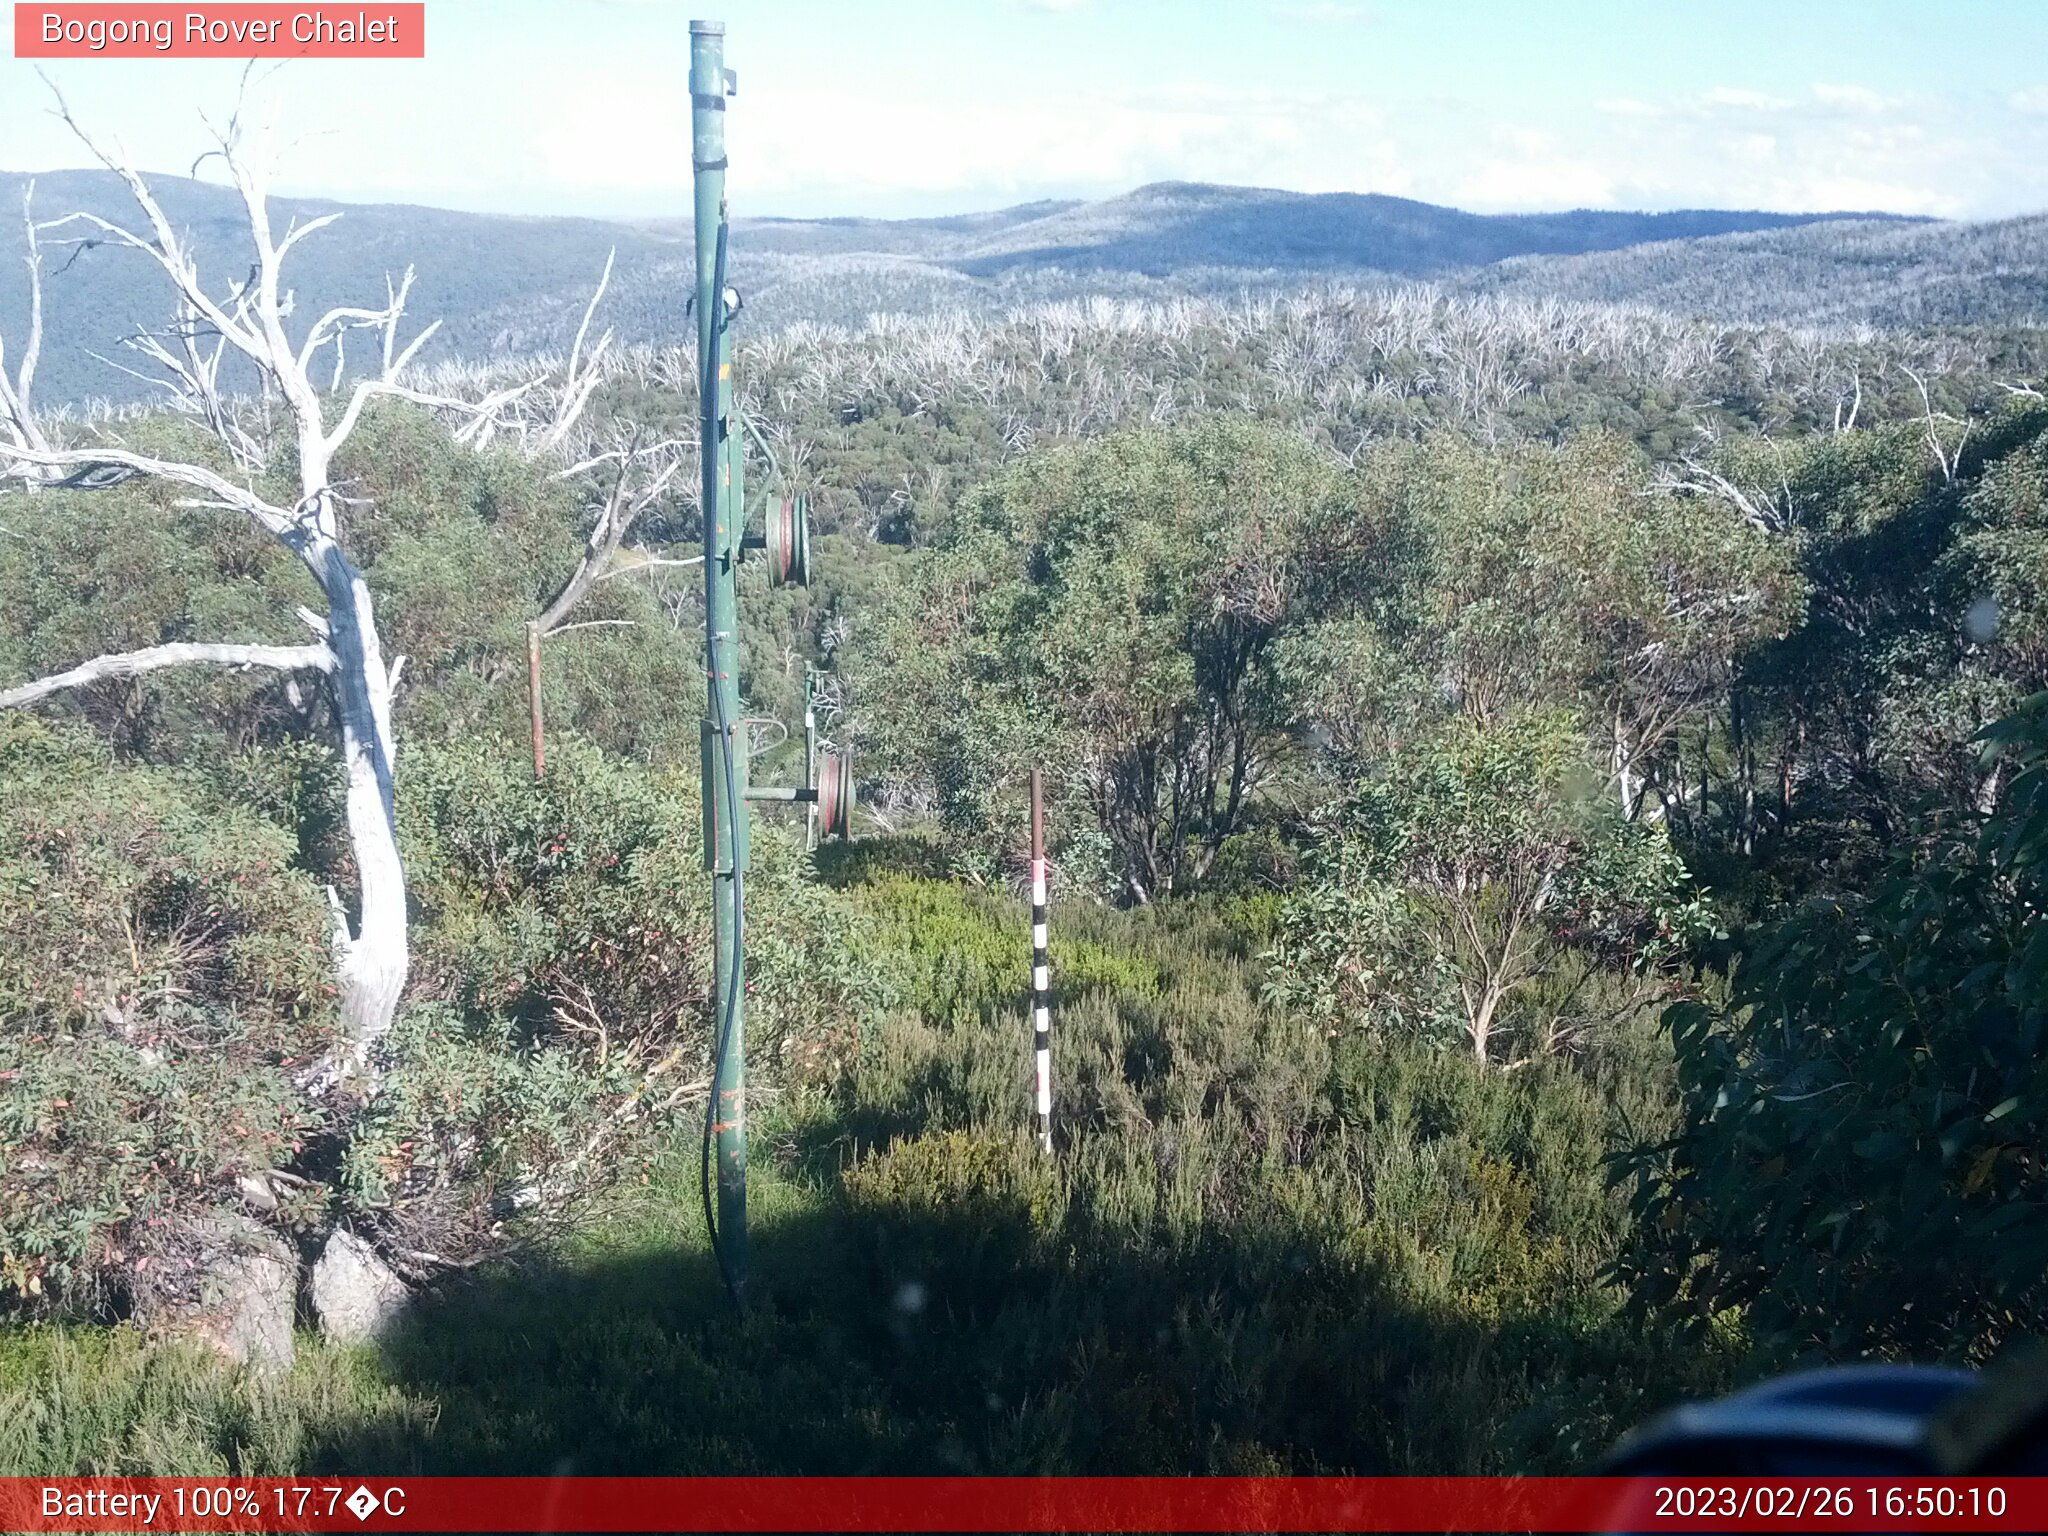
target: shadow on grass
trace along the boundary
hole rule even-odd
[[[1589,1088],[1532,1072],[1514,1080],[1435,1053],[1356,1041],[1340,1048],[1261,1010],[1253,991],[1251,929],[1222,911],[1110,915],[1076,908],[1060,956],[1069,1138],[1055,1163],[1004,1122],[1019,1080],[1021,1034],[989,1023],[1013,999],[1020,914],[992,898],[884,879],[873,912],[921,993],[874,1051],[851,1105],[792,1116],[757,1141],[751,1292],[743,1315],[723,1295],[687,1188],[656,1192],[628,1252],[489,1274],[419,1305],[382,1353],[383,1379],[413,1416],[320,1442],[319,1469],[417,1474],[1179,1474],[1563,1472],[1582,1467],[1632,1424],[1675,1397],[1714,1389],[1723,1364],[1627,1324],[1594,1273],[1612,1238],[1596,1167],[1599,1104]],[[846,884],[916,866],[930,848],[908,842],[820,858]]]
[[[440,1407],[432,1433],[397,1425],[319,1448],[319,1468],[368,1474],[1126,1474],[1495,1471],[1556,1462],[1558,1425],[1539,1378],[1561,1369],[1598,1378],[1608,1346],[1563,1317],[1491,1329],[1406,1308],[1366,1269],[1334,1267],[1312,1253],[1222,1241],[1175,1255],[1046,1240],[1023,1215],[982,1206],[955,1214],[905,1213],[857,1226],[847,1213],[812,1211],[756,1225],[748,1308],[735,1313],[703,1252],[648,1252],[577,1270],[531,1270],[483,1278],[421,1305],[385,1349],[389,1380]]]

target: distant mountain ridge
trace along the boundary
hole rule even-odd
[[[962,269],[981,276],[1022,264],[1055,261],[1084,270],[1110,268],[1161,276],[1187,265],[1304,268],[1352,267],[1419,277],[1529,254],[1575,254],[1652,241],[1778,228],[1856,215],[1705,211],[1646,214],[1578,210],[1556,214],[1482,215],[1383,194],[1314,193],[1160,182],[1102,202],[1077,205],[1007,229],[956,260]]]
[[[1378,194],[1313,194],[1169,181],[1097,202],[1044,201],[980,213],[905,220],[750,218],[736,220],[733,269],[754,325],[858,321],[874,311],[958,308],[985,314],[1037,299],[1097,292],[1142,296],[1292,284],[1321,277],[1365,282],[1430,280],[1456,287],[1627,287],[1629,250],[1680,252],[1730,237],[1766,242],[1804,237],[1803,270],[1841,227],[1920,240],[1922,266],[1954,228],[1886,215],[1694,210],[1655,214],[1580,210],[1552,214],[1484,215]],[[685,335],[683,301],[690,288],[690,228],[685,218],[625,221],[485,215],[419,206],[273,198],[276,224],[341,211],[342,220],[297,248],[287,274],[305,313],[382,296],[384,275],[415,267],[414,315],[443,324],[426,358],[513,356],[565,345],[610,250],[618,257],[604,318],[623,342],[670,342]],[[166,287],[144,256],[104,243],[55,251],[46,266],[47,345],[38,394],[47,402],[139,397],[146,387],[94,357],[122,359],[122,337],[167,315]],[[231,189],[183,177],[149,176],[171,219],[189,232],[202,270],[220,284],[246,269],[249,255],[241,208]],[[39,218],[82,210],[132,224],[135,214],[118,179],[103,171],[61,171],[35,177]],[[17,352],[27,309],[19,223],[0,219],[0,336]],[[26,176],[0,172],[0,209],[18,208]],[[1667,257],[1656,273],[1657,292],[1672,303],[1685,297]]]
[[[941,219],[738,219],[735,235],[789,256],[866,253],[911,255],[979,277],[1026,267],[1058,266],[1075,271],[1111,270],[1160,277],[1191,267],[1349,269],[1426,276],[1521,255],[1584,253],[1643,243],[1792,227],[1833,219],[1915,221],[1887,214],[1686,210],[1656,214],[1583,210],[1544,214],[1484,215],[1383,194],[1319,193],[1162,181],[1099,202],[1056,201]],[[682,235],[687,226],[678,220],[648,227]]]
[[[521,307],[580,282],[586,299],[615,243],[622,266],[639,267],[673,254],[670,241],[589,219],[495,217],[400,204],[351,204],[329,199],[272,197],[274,228],[338,211],[341,221],[296,246],[284,267],[301,322],[339,303],[382,303],[385,278],[413,265],[418,276],[410,304],[418,325],[439,318],[444,326],[430,346],[433,356],[474,356],[535,345],[539,338],[511,332],[494,316],[516,301]],[[103,240],[89,246],[45,247],[46,350],[37,395],[51,403],[98,396],[129,400],[147,393],[143,385],[88,354],[129,362],[120,341],[141,325],[161,324],[171,314],[169,282],[145,255]],[[141,216],[117,179],[106,171],[64,171],[27,176],[0,172],[0,334],[14,357],[25,329],[27,288],[19,214],[23,187],[32,179],[38,220],[84,210],[136,229]],[[181,177],[145,177],[172,222],[188,235],[201,273],[217,292],[243,275],[252,259],[245,213],[232,189]]]

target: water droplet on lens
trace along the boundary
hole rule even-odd
[[[2000,624],[2001,614],[1996,598],[1986,593],[1971,604],[1964,616],[1964,629],[1970,640],[1977,643],[1986,643],[1995,637]]]

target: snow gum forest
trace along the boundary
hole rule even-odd
[[[1985,1360],[2048,1323],[2048,421],[2039,228],[1863,220],[1634,227],[1403,215],[1413,246],[1361,245],[1387,210],[1184,186],[943,226],[736,228],[737,364],[752,499],[808,498],[812,584],[741,578],[742,683],[760,782],[800,776],[804,695],[859,783],[853,840],[807,849],[801,809],[760,807],[747,886],[754,1282],[743,1323],[720,1291],[699,1205],[711,924],[698,784],[704,679],[694,351],[680,339],[686,232],[526,223],[530,260],[450,278],[465,216],[271,200],[256,147],[229,134],[208,184],[106,169],[8,185],[0,333],[0,1472],[1477,1473],[1578,1470],[1653,1410],[1815,1359]],[[1040,1151],[1031,1104],[1027,773],[1045,771],[1054,1001],[1054,1150]],[[1230,266],[1205,239],[1287,218],[1336,253]],[[415,270],[388,255],[416,215]]]

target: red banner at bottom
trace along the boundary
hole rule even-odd
[[[2048,1531],[2048,1478],[1971,1479],[1425,1478],[359,1478],[233,1479],[0,1477],[0,1529],[25,1532],[959,1532],[1395,1532]]]

